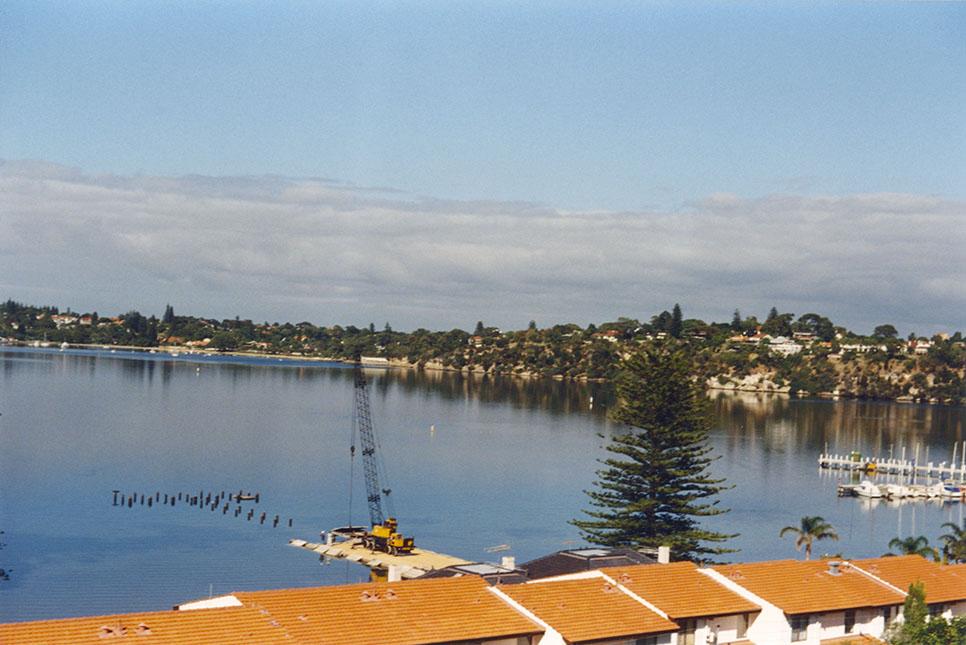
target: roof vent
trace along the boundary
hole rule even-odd
[[[840,568],[843,562],[837,561],[828,561],[828,569],[827,574],[834,576],[838,576],[842,574]]]
[[[604,593],[613,593],[615,590],[614,586],[609,583],[605,582],[603,586],[603,589]]]
[[[623,572],[617,579],[620,584],[626,584],[632,581],[631,577],[627,572]]]
[[[368,602],[377,601],[379,598],[375,592],[371,592],[367,590],[363,590],[360,595],[360,600],[363,602]]]
[[[152,630],[147,624],[142,622],[135,628],[135,634],[139,636],[144,635],[152,635]]]
[[[397,596],[396,592],[390,588],[385,591],[382,597],[387,600],[396,600]]]
[[[99,638],[107,638],[120,637],[125,635],[127,630],[124,626],[118,623],[112,626],[105,625],[100,627],[98,634]]]

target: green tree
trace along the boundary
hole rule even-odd
[[[769,313],[767,320],[762,326],[762,331],[770,335],[777,336],[792,336],[792,322],[794,319],[794,314],[790,313],[786,313],[780,314],[773,308]]]
[[[222,351],[228,351],[236,349],[238,347],[239,341],[238,337],[233,333],[229,332],[218,332],[213,336],[209,346],[214,349]]]
[[[742,320],[740,312],[737,308],[734,312],[733,317],[731,323],[731,329],[734,331],[740,331],[742,328]]]
[[[831,525],[819,516],[806,516],[801,518],[799,527],[787,526],[781,529],[779,536],[783,537],[790,532],[796,536],[795,543],[796,550],[801,550],[804,545],[805,559],[810,560],[813,542],[819,540],[827,539],[838,540],[839,537]]]
[[[666,347],[650,347],[623,360],[616,382],[618,401],[613,419],[629,426],[629,433],[616,435],[606,449],[615,456],[602,460],[594,490],[586,491],[593,509],[584,511],[590,519],[571,520],[586,540],[598,544],[633,547],[668,545],[679,559],[705,560],[710,556],[734,551],[717,545],[734,536],[702,529],[697,519],[724,513],[715,498],[725,487],[722,480],[711,477],[708,471],[713,460],[708,442],[710,423],[707,401],[702,390],[690,377],[690,362],[682,351]]]
[[[910,585],[903,609],[903,621],[894,623],[888,630],[884,637],[887,642],[893,645],[949,645],[966,643],[966,616],[955,617],[950,621],[938,616],[928,618],[927,593],[923,583],[918,582]]]
[[[169,304],[167,304],[163,315],[162,322],[169,325],[174,322],[175,318],[173,307]]]
[[[880,339],[893,339],[898,337],[898,331],[893,325],[889,324],[876,326],[872,333],[873,337]]]
[[[814,313],[806,313],[799,318],[796,325],[799,331],[814,333],[820,339],[824,341],[830,341],[834,339],[835,335],[834,324],[827,318]]]
[[[942,550],[943,559],[947,562],[952,563],[966,563],[966,529],[952,522],[948,522],[943,524],[941,528],[950,530],[948,533],[939,536],[943,543]]]
[[[676,303],[672,310],[672,315],[668,330],[670,335],[674,338],[680,338],[682,333],[683,327],[682,311],[679,304]]]
[[[673,315],[665,310],[651,319],[651,324],[656,331],[666,332],[670,331]]]
[[[929,545],[928,538],[920,535],[921,536],[904,538],[894,537],[888,544],[890,551],[895,550],[901,555],[918,555],[922,557],[929,557],[937,561],[940,559],[938,551],[933,547]],[[892,553],[887,554],[892,556]]]
[[[923,583],[918,582],[910,585],[903,607],[903,622],[895,626],[894,631],[888,638],[888,642],[897,645],[920,645],[928,611],[925,601],[926,596]]]

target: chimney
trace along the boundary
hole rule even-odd
[[[828,561],[828,574],[833,576],[837,576],[841,575],[840,566],[843,564],[839,561]]]
[[[670,561],[670,546],[663,545],[658,547],[658,551],[657,562],[660,564],[668,564]]]
[[[501,567],[508,569],[515,569],[515,556],[503,556],[501,560]]]
[[[387,582],[397,582],[401,580],[402,568],[398,565],[390,564],[388,568],[387,575]]]

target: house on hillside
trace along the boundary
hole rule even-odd
[[[803,346],[783,336],[777,336],[779,337],[770,338],[768,341],[769,350],[776,353],[784,356],[788,356],[800,353],[803,348]]]

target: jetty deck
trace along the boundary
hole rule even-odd
[[[394,555],[368,549],[356,540],[349,540],[334,542],[329,544],[308,542],[300,539],[290,539],[289,544],[296,547],[305,549],[326,557],[353,561],[373,569],[388,569],[393,566],[402,578],[417,578],[432,570],[444,568],[450,566],[470,563],[467,560],[421,548],[414,548],[410,554]]]
[[[863,472],[867,474],[887,474],[904,476],[912,478],[922,477],[927,479],[936,478],[941,480],[948,479],[966,483],[966,442],[963,442],[963,452],[957,457],[955,444],[952,458],[949,462],[945,461],[936,463],[927,459],[920,461],[918,451],[913,459],[900,458],[864,457],[856,451],[848,454],[830,454],[826,452],[818,456],[818,463],[821,468],[828,469]]]

